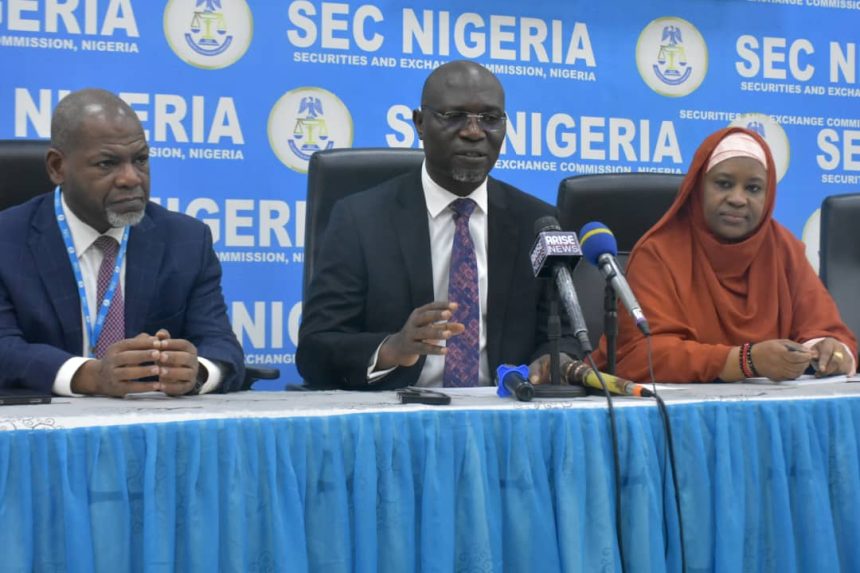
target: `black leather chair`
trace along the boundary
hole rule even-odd
[[[619,251],[629,252],[641,236],[665,213],[677,194],[683,176],[672,174],[634,173],[588,175],[568,177],[560,182],[557,203],[560,213],[560,222],[563,228],[577,232],[588,222],[599,221],[608,226],[616,237]]]
[[[423,151],[418,149],[384,148],[355,148],[351,149],[335,149],[317,152],[312,155],[308,167],[304,263],[303,270],[303,295],[307,292],[313,274],[315,261],[332,208],[339,199],[367,189],[403,173],[420,167],[424,157]]]
[[[560,213],[560,223],[563,228],[578,233],[583,225],[592,221],[600,221],[611,229],[617,240],[619,265],[624,269],[630,251],[642,235],[655,224],[668,209],[677,194],[683,176],[673,174],[623,173],[611,174],[572,176],[562,180],[559,186],[557,203]],[[603,318],[605,282],[599,271],[587,261],[581,261],[572,274],[592,344],[596,347],[604,329]],[[626,312],[619,304],[619,313]]]
[[[827,196],[822,203],[820,230],[820,250],[819,275],[836,302],[843,320],[856,336],[860,333],[860,276],[860,212],[860,193]]]
[[[22,203],[37,195],[51,191],[54,187],[48,175],[45,165],[45,157],[48,147],[48,142],[44,140],[0,140],[0,210]]]
[[[54,186],[47,174],[45,159],[49,144],[47,140],[0,140],[0,210],[20,204],[38,195],[52,191]],[[242,390],[248,390],[257,379],[273,380],[280,377],[280,369],[255,367],[246,364],[246,373],[242,386]]]

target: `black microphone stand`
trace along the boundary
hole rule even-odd
[[[560,349],[559,342],[561,335],[561,322],[558,310],[557,292],[553,284],[551,287],[550,310],[548,320],[548,338],[550,350],[550,380],[552,385],[556,386],[560,385],[561,376],[560,371]]]
[[[562,321],[559,313],[558,294],[556,285],[554,281],[548,281],[547,288],[549,288],[549,313],[547,321],[547,337],[549,345],[550,363],[550,384],[539,384],[534,386],[534,397],[543,398],[563,398],[582,397],[587,395],[587,391],[583,386],[562,384],[560,357],[560,341],[562,333]]]
[[[604,293],[604,334],[606,339],[607,349],[607,363],[606,372],[613,375],[615,374],[616,366],[616,357],[618,326],[617,299],[615,292],[610,283],[606,282]]]

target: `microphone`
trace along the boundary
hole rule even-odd
[[[519,366],[515,366],[504,364],[497,367],[497,396],[504,397],[513,395],[520,401],[531,401],[534,396],[534,387],[528,380],[528,367],[523,365]]]
[[[591,353],[592,348],[588,335],[587,328],[574,286],[568,264],[570,263],[575,267],[582,255],[576,234],[572,232],[563,232],[557,220],[552,216],[545,216],[538,219],[534,226],[536,237],[530,256],[535,277],[554,277],[559,295],[573,326],[573,332],[585,354]]]
[[[653,391],[642,385],[605,373],[600,373],[603,379],[609,392],[617,395],[641,397],[654,397],[655,395]],[[568,384],[578,384],[602,390],[603,388],[597,374],[594,369],[584,362],[578,360],[574,360],[572,365],[567,366],[565,373],[565,378]]]
[[[631,315],[640,331],[647,336],[651,334],[649,325],[645,316],[616,259],[617,251],[617,242],[611,230],[601,222],[593,221],[583,226],[580,233],[582,252],[586,259],[599,269],[605,280],[609,282],[618,297]]]

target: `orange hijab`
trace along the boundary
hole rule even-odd
[[[717,378],[732,347],[743,343],[785,338],[801,342],[820,337],[833,337],[848,345],[856,357],[856,340],[839,317],[835,304],[806,259],[803,244],[772,218],[776,193],[776,171],[771,153],[765,141],[753,131],[734,127],[720,130],[709,136],[698,149],[674,202],[665,215],[637,242],[628,261],[626,275],[650,323],[652,334],[654,374],[657,381],[712,381]],[[734,243],[723,242],[710,231],[705,220],[702,204],[702,183],[709,157],[722,139],[734,132],[746,133],[761,144],[767,159],[767,194],[761,221],[755,231],[744,240]],[[647,340],[638,331],[627,313],[620,311],[617,353],[617,374],[625,379],[648,381]],[[594,356],[600,367],[605,367],[605,337]]]

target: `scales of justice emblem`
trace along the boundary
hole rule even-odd
[[[222,0],[196,0],[196,6],[189,26],[190,32],[186,32],[185,37],[188,46],[197,53],[206,56],[214,56],[222,53],[228,49],[233,41],[233,35],[227,35],[227,17],[221,12]]]
[[[330,140],[326,121],[323,115],[323,108],[321,99],[313,96],[305,96],[300,101],[294,127],[292,131],[292,138],[287,141],[293,153],[305,160],[309,160],[311,155],[315,152],[324,149],[331,149],[335,142]]]
[[[663,82],[669,85],[679,85],[685,82],[692,73],[692,66],[687,66],[687,58],[680,27],[673,25],[668,25],[663,28],[660,45],[657,57],[657,64],[652,65],[655,75]]]

